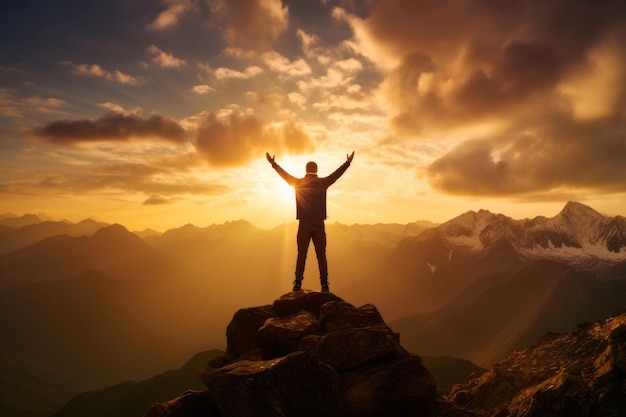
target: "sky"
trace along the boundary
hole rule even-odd
[[[352,166],[328,191],[328,221],[345,223],[405,223],[420,220],[443,222],[469,210],[485,209],[517,218],[556,215],[568,201],[580,201],[607,215],[626,215],[626,5],[620,0],[238,0],[59,0],[52,2],[9,0],[0,5],[0,213],[44,213],[54,218],[78,221],[87,218],[119,223],[136,230],[151,228],[162,231],[189,223],[204,226],[243,218],[264,229],[296,220],[293,190],[274,172],[265,157],[267,151],[292,175],[303,177],[306,161],[316,161],[321,177],[330,174],[355,150]]]

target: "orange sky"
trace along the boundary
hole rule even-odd
[[[626,162],[626,12],[623,1],[527,0],[504,2],[488,0],[317,0],[305,1],[253,0],[66,1],[62,4],[21,2],[0,6],[0,213],[42,213],[75,221],[88,217],[123,224],[134,230],[150,227],[161,231],[190,222],[200,226],[243,218],[264,229],[295,220],[294,196],[265,160],[266,150],[293,175],[303,175],[306,161],[316,160],[321,175],[330,174],[353,150],[357,153],[350,169],[329,191],[329,220],[347,223],[409,222],[424,219],[441,222],[468,210],[486,209],[518,218],[555,215],[568,200],[579,200],[608,215],[625,214]]]

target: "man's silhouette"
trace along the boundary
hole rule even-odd
[[[299,222],[297,241],[298,253],[295,272],[293,291],[300,291],[303,278],[307,253],[310,241],[313,240],[319,267],[321,288],[324,293],[329,291],[327,262],[326,257],[326,238],[324,221],[327,217],[326,200],[326,191],[349,167],[354,156],[354,150],[347,158],[346,162],[330,175],[323,178],[317,176],[317,165],[314,161],[306,163],[306,175],[302,178],[293,177],[275,162],[275,157],[266,152],[266,157],[278,174],[290,185],[295,188],[297,218]]]

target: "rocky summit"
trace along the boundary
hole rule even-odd
[[[541,340],[531,347],[511,353],[508,357],[494,366],[492,370],[466,383],[454,386],[448,397],[481,416],[500,417],[522,416],[527,417],[626,417],[626,312],[621,311],[606,320],[582,324],[573,332],[563,334],[547,333]]]
[[[199,374],[207,389],[203,391],[191,391],[166,403],[155,403],[145,417],[264,417],[283,416],[287,417],[328,416],[396,417],[407,416],[472,416],[439,396],[433,377],[423,365],[419,357],[408,353],[400,344],[398,335],[389,328],[374,305],[353,306],[333,294],[304,290],[283,295],[271,305],[241,309],[234,316],[227,329],[227,348],[225,353],[202,369]]]

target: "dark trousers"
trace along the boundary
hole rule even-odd
[[[326,253],[326,238],[324,220],[300,220],[297,236],[297,241],[298,253],[296,265],[295,276],[296,280],[302,280],[303,278],[307,254],[310,241],[313,240],[319,267],[320,277],[320,281],[326,281],[328,275]]]

